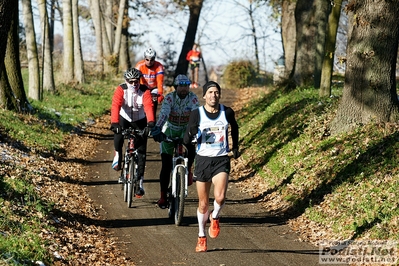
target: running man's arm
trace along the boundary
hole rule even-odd
[[[200,117],[199,114],[199,110],[198,108],[191,111],[188,124],[186,128],[186,131],[184,135],[183,142],[186,145],[191,144],[193,137],[197,134],[198,130]]]
[[[229,107],[225,107],[226,117],[226,118],[230,125],[231,129],[232,145],[232,149],[238,149],[239,131],[239,127],[235,118],[235,114],[234,110]]]

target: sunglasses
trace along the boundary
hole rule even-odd
[[[178,85],[183,86],[187,86],[191,84],[191,82],[189,81],[180,81],[178,84]]]
[[[155,61],[155,58],[150,58],[152,59],[147,58],[144,60],[149,61]]]
[[[140,81],[136,79],[134,80],[126,80],[129,84],[133,85],[134,84],[138,84],[139,82]]]

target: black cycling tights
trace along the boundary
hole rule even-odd
[[[136,139],[135,144],[136,149],[137,147],[138,153],[138,172],[140,177],[144,176],[144,174],[146,159],[147,137],[141,138],[140,137]],[[121,117],[120,118],[120,124],[122,128],[126,128],[131,127],[137,129],[143,129],[146,127],[147,123],[146,118],[136,121],[131,123]],[[117,152],[119,152],[119,165],[120,165],[122,158],[123,154],[122,147],[123,149],[124,139],[122,135],[123,134],[114,134],[114,147]]]
[[[167,192],[170,180],[170,174],[172,170],[173,162],[173,156],[168,154],[163,153],[161,154],[162,166],[160,174],[160,184],[161,192]],[[193,163],[195,155],[195,146],[193,145],[187,145],[188,153],[188,166],[190,170],[192,168],[191,167]]]

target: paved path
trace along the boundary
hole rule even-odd
[[[123,200],[121,185],[117,184],[117,173],[111,169],[113,143],[111,134],[102,139],[96,157],[91,160],[88,185],[90,194],[97,206],[102,206],[101,216],[105,219],[105,224],[114,236],[118,237],[120,248],[126,252],[126,256],[131,258],[132,265],[182,265],[233,266],[248,265],[253,266],[276,265],[318,265],[318,248],[299,241],[296,235],[290,231],[283,221],[271,216],[247,195],[240,192],[233,181],[229,183],[227,203],[221,214],[221,232],[218,238],[213,239],[208,238],[208,253],[195,253],[198,230],[196,214],[197,201],[195,183],[189,187],[189,194],[185,207],[185,215],[182,226],[176,227],[172,220],[168,219],[167,210],[158,209],[155,204],[159,197],[159,172],[161,163],[158,144],[149,139],[145,184],[146,195],[142,198],[134,200],[133,207],[128,209],[126,204]]]

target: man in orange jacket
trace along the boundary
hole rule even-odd
[[[154,114],[156,114],[157,106],[159,103],[160,105],[164,98],[163,93],[164,71],[164,66],[160,62],[155,60],[156,58],[156,51],[152,48],[148,48],[144,53],[144,59],[138,62],[135,68],[141,71],[142,75],[141,80],[140,78],[140,83],[146,85],[151,91],[157,88],[158,101],[154,101]]]

